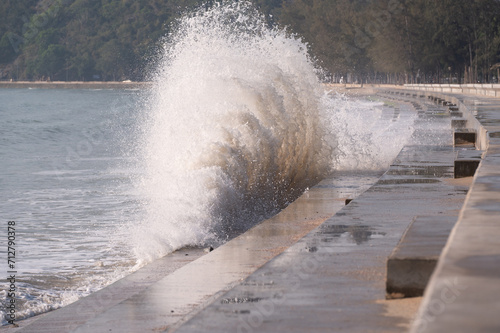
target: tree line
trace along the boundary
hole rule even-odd
[[[498,82],[500,55],[500,1],[496,0],[350,0],[295,0],[285,2],[280,11],[280,22],[291,27],[310,43],[312,51],[321,63],[335,75],[352,75],[354,79],[366,82],[399,83],[411,82],[458,83]]]
[[[4,0],[0,6],[0,79],[55,80],[101,80],[105,81],[130,79],[135,80],[143,79],[144,70],[152,51],[166,33],[171,22],[189,8],[197,5],[202,1],[192,0],[15,0]]]
[[[325,80],[382,83],[457,83],[498,82],[500,71],[500,0],[252,0],[272,24],[276,24],[301,37],[309,46],[311,55],[327,74]],[[174,20],[191,8],[204,4],[208,7],[217,1],[184,0],[6,0],[0,4],[0,79],[103,80],[142,80],[150,59]]]

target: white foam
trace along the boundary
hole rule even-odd
[[[336,134],[338,143],[334,160],[334,166],[336,170],[384,170],[388,168],[401,149],[408,143],[414,130],[414,122],[417,117],[417,112],[408,112],[397,118],[393,118],[393,110],[383,107],[383,103],[379,102],[365,101],[357,99],[351,99],[338,95],[328,101],[331,103],[329,121]]]
[[[167,37],[153,77],[155,84],[143,126],[145,175],[139,182],[138,189],[144,199],[146,217],[131,228],[131,243],[140,265],[184,246],[218,242],[245,229],[276,212],[297,197],[306,189],[336,170],[376,170],[387,168],[412,133],[414,118],[408,117],[394,122],[388,121],[380,108],[381,103],[353,101],[340,96],[328,95],[318,78],[318,72],[308,55],[307,46],[294,36],[277,28],[269,28],[262,16],[246,1],[227,2],[207,10],[202,9],[182,19],[173,33]]]
[[[324,92],[303,43],[283,30],[268,28],[262,17],[245,1],[217,6],[207,11],[201,10],[181,21],[175,33],[169,36],[155,79],[157,88],[151,99],[150,117],[146,124],[145,148],[146,174],[140,186],[147,201],[147,216],[144,222],[135,232],[135,248],[139,259],[151,260],[182,246],[200,244],[222,238],[229,233],[246,228],[290,201],[331,171],[332,144],[328,141],[323,121],[325,108],[322,97]]]

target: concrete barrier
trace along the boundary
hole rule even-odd
[[[456,129],[454,132],[453,138],[453,142],[455,147],[475,147],[476,142],[477,134],[474,130],[466,129]]]
[[[405,84],[404,87],[406,89],[421,91],[444,93],[459,94],[464,94],[485,96],[494,97],[500,97],[500,84],[465,84],[461,85],[457,84]]]
[[[410,225],[397,246],[388,259],[387,264],[387,272],[386,289],[388,298],[413,297],[422,296],[429,280],[437,264],[440,255],[446,243],[450,233],[456,221],[456,217],[450,216],[417,216]]]
[[[476,156],[472,159],[477,167],[474,177],[474,181],[458,220],[443,251],[425,292],[423,301],[410,331],[412,333],[461,332],[500,332],[500,320],[498,314],[500,310],[500,188],[500,124],[500,100],[480,96],[500,97],[500,85],[464,85],[457,87],[442,85],[409,85],[404,88],[423,91],[428,95],[447,98],[457,105],[467,120],[468,128],[476,132],[477,138],[475,147],[485,152],[472,151]],[[457,161],[471,158],[462,152]],[[461,95],[453,95],[444,93],[448,88],[450,92]],[[477,155],[483,156],[480,163]]]
[[[391,85],[387,86],[376,86],[376,91],[393,91],[396,93],[404,93],[408,90],[414,90],[420,92],[418,93],[436,102],[439,100],[447,101],[455,105],[453,110],[455,111],[461,112],[463,117],[466,121],[466,128],[473,130],[477,133],[476,149],[485,150],[488,142],[486,129],[481,124],[470,109],[470,106],[466,104],[460,95],[454,95],[441,93],[441,88],[437,87],[442,85],[436,85],[424,84],[422,85],[413,85],[395,86]],[[500,84],[498,88],[500,90]]]

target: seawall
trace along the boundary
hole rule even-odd
[[[451,85],[409,85],[397,90],[399,94],[423,96],[441,103],[450,102],[458,117],[457,122],[461,124],[462,129],[476,134],[477,138],[475,144],[476,150],[481,157],[474,176],[473,183],[458,218],[427,287],[421,307],[411,329],[411,333],[438,332],[491,332],[500,330],[500,320],[497,315],[500,310],[500,133],[500,98],[500,85],[466,85],[458,87]]]
[[[449,125],[449,130],[434,132],[416,132],[415,136],[430,137],[426,144],[406,146],[383,175],[368,190],[363,189],[353,194],[346,206],[335,193],[354,190],[349,180],[340,191],[338,178],[324,180],[274,218],[266,221],[208,254],[189,253],[197,258],[165,273],[164,277],[138,288],[136,283],[150,273],[141,271],[67,307],[52,312],[9,331],[30,332],[162,331],[191,332],[294,332],[317,331],[350,332],[400,332],[409,330],[412,314],[405,315],[393,310],[408,306],[407,300],[386,300],[387,260],[409,227],[417,219],[429,221],[451,221],[455,225],[426,288],[421,307],[411,328],[412,332],[485,332],[500,327],[496,314],[499,307],[500,255],[499,232],[500,184],[500,100],[411,89],[407,87],[349,87],[350,93],[365,94],[377,93],[378,98],[389,101],[395,105],[394,115],[403,116],[407,113],[418,113],[421,122],[442,122]],[[454,178],[457,157],[460,152],[480,152],[481,161],[470,186]],[[476,131],[477,139],[472,147],[463,148],[453,145],[452,125],[457,118],[444,102],[452,103],[462,114],[458,123],[466,129]],[[184,253],[178,253],[175,260],[181,260]],[[445,145],[439,138],[448,138]]]

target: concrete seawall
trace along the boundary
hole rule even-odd
[[[500,84],[435,84],[407,84],[403,86],[407,89],[420,91],[440,93],[455,94],[472,95],[476,95],[490,97],[500,97]]]
[[[266,221],[212,252],[205,254],[198,250],[186,250],[192,260],[183,260],[184,252],[179,253],[110,286],[65,308],[20,323],[20,328],[7,328],[6,332],[231,332],[297,332],[318,331],[341,332],[492,332],[500,329],[500,241],[500,99],[424,90],[414,86],[366,87],[362,90],[350,85],[349,94],[372,94],[396,107],[399,117],[417,114],[420,122],[440,122],[449,126],[447,131],[417,130],[413,136],[428,139],[423,144],[405,146],[390,167],[369,189],[354,185],[352,179],[325,179],[274,218]],[[386,300],[387,261],[411,225],[420,221],[429,222],[443,221],[455,225],[427,285],[421,306],[415,318],[416,307],[405,314],[400,311],[420,304],[409,299]],[[479,152],[482,157],[474,178],[455,179],[457,155]],[[454,146],[452,127],[454,123],[477,134],[474,147]],[[144,283],[145,277],[157,271],[165,275]],[[156,268],[171,264],[173,269]],[[346,196],[353,200],[344,206]],[[418,241],[426,242],[426,236]]]
[[[456,224],[441,255],[437,266],[426,290],[424,299],[411,329],[411,333],[436,332],[493,332],[500,331],[500,320],[498,316],[500,309],[500,129],[500,99],[496,98],[477,97],[477,95],[490,96],[500,96],[497,86],[463,87],[458,95],[458,87],[428,86],[405,86],[404,94],[413,93],[407,89],[424,94],[427,98],[435,97],[454,103],[463,114],[465,127],[477,133],[476,149],[483,151],[482,158],[474,177],[474,181]],[[470,89],[474,89],[472,97]],[[450,93],[445,92],[451,89]]]

